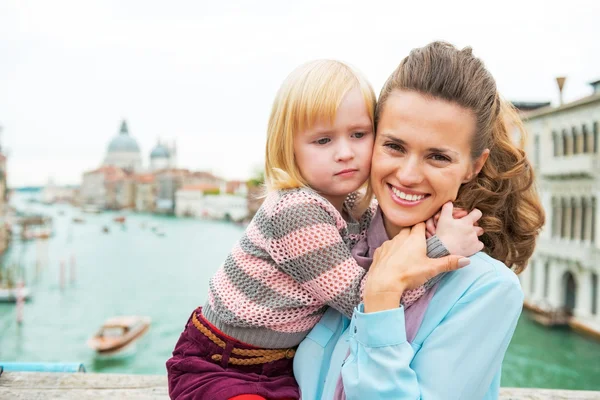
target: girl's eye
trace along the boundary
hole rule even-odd
[[[320,145],[322,145],[326,144],[331,141],[329,138],[323,138],[316,140],[316,143]]]
[[[433,153],[432,158],[434,161],[445,162],[450,162],[451,160],[447,156],[440,154],[434,154]]]
[[[365,135],[365,133],[363,132],[354,132],[352,136],[359,139],[364,137]]]
[[[389,143],[385,143],[384,146],[385,147],[393,151],[398,152],[403,152],[404,150],[404,148],[400,145],[396,143],[391,142]]]

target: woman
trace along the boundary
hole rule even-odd
[[[525,268],[544,220],[544,214],[533,184],[533,172],[525,155],[511,140],[512,126],[523,131],[518,117],[511,106],[499,96],[494,80],[481,61],[473,56],[470,48],[459,50],[447,43],[435,42],[411,52],[391,75],[382,89],[376,111],[376,138],[372,162],[371,185],[379,203],[379,210],[364,240],[352,252],[367,265],[374,259],[365,290],[363,304],[356,309],[350,322],[331,309],[300,345],[294,361],[294,372],[304,399],[494,399],[498,397],[502,361],[521,312],[523,296],[516,274]],[[429,218],[449,200],[466,209],[479,209],[484,214],[479,223],[485,232],[481,239],[486,248],[472,257],[470,266],[448,273],[410,308],[398,307],[400,297],[405,290],[416,287],[445,269],[425,256],[425,232],[432,233],[435,229]],[[402,260],[403,268],[390,268],[389,259]],[[444,206],[442,213],[451,213],[451,206]],[[395,238],[396,246],[389,246],[388,238]],[[397,245],[399,235],[403,245]]]

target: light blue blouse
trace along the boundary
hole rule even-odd
[[[351,321],[330,308],[299,347],[294,362],[294,372],[300,387],[303,400],[327,400],[332,399],[341,370],[347,399],[411,399],[467,399],[498,399],[502,361],[522,310],[523,294],[517,276],[502,263],[482,253],[471,256],[471,265],[445,275],[431,301],[413,343],[406,342],[404,307],[370,314],[363,313],[362,304],[355,311]]]

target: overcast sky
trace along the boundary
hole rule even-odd
[[[366,74],[377,93],[384,81],[410,49],[440,38],[460,46],[471,45],[496,77],[500,91],[511,101],[558,101],[555,76],[566,75],[565,100],[572,100],[592,93],[587,82],[600,79],[600,0],[563,2],[535,1],[327,1],[184,1],[52,1],[0,0],[0,125],[4,126],[0,142],[9,155],[8,176],[10,186],[43,185],[51,176],[58,184],[78,184],[83,172],[100,166],[111,138],[118,133],[121,119],[126,118],[131,132],[140,145],[145,163],[158,138],[177,139],[179,166],[196,170],[209,170],[230,179],[247,177],[262,166],[267,121],[273,97],[283,79],[296,66],[314,58],[333,58],[348,62]]]

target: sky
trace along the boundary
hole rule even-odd
[[[80,184],[83,172],[99,167],[105,155],[108,143],[118,133],[122,118],[127,120],[130,133],[140,145],[144,162],[148,164],[149,154],[159,138],[177,142],[179,167],[209,171],[229,179],[246,179],[262,169],[268,117],[276,91],[283,80],[298,65],[316,58],[332,58],[347,62],[365,74],[377,92],[408,51],[434,40],[445,40],[460,47],[471,46],[493,74],[504,97],[514,101],[559,101],[555,76],[567,76],[563,99],[570,101],[591,94],[589,82],[600,79],[599,2],[574,0],[568,2],[527,0],[483,1],[280,1],[220,1],[76,0],[1,0],[0,9],[0,143],[8,158],[8,181],[10,186],[43,185],[50,179],[59,184]]]

